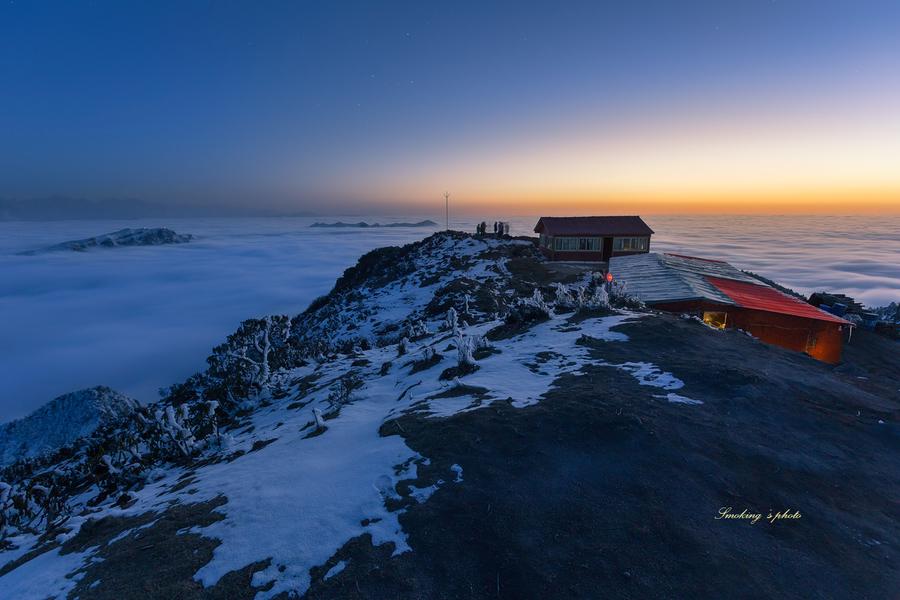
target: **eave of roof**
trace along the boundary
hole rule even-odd
[[[743,308],[842,324],[850,324],[850,322],[768,286],[708,276],[705,278],[720,291],[728,296],[739,306]]]
[[[627,290],[649,305],[693,301],[705,301],[792,316],[844,324],[849,322],[780,291],[748,275],[725,262],[674,254],[648,253],[623,257],[613,257],[610,262],[610,271],[617,280],[625,282]]]

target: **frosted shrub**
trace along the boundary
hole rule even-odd
[[[472,345],[474,351],[488,349],[491,347],[490,341],[484,336],[478,336],[471,339]]]
[[[352,396],[355,391],[363,386],[363,382],[359,376],[354,372],[350,372],[338,379],[337,383],[330,392],[327,399],[331,407],[347,404],[352,400]]]
[[[601,284],[596,286],[591,294],[586,299],[583,305],[585,308],[597,310],[608,309],[610,305],[609,295],[604,285]]]
[[[628,292],[626,282],[622,281],[614,281],[609,286],[608,294],[609,296],[609,303],[613,306],[621,308],[641,309],[645,307],[642,301]]]
[[[456,310],[452,307],[450,307],[447,312],[445,323],[445,327],[455,336],[459,334],[458,315]]]
[[[157,425],[164,437],[168,439],[170,445],[177,450],[184,456],[190,456],[194,448],[196,441],[191,431],[185,424],[187,417],[187,405],[182,405],[181,416],[180,419],[175,410],[172,406],[167,406],[164,411],[157,410],[155,414]]]
[[[262,319],[252,319],[244,321],[236,332],[230,335],[224,344],[217,346],[209,359],[211,374],[222,380],[223,387],[236,390],[239,396],[245,396],[252,391],[259,392],[267,385],[273,372],[283,366],[287,357],[290,334],[290,319],[285,316],[268,316]]]
[[[415,338],[427,335],[430,333],[426,324],[420,319],[416,321],[409,325],[407,329],[408,336],[406,337]]]
[[[324,421],[321,410],[318,408],[313,408],[313,415],[315,420],[316,428],[322,430],[325,426]]]
[[[489,333],[493,339],[498,339],[494,337],[501,328],[507,333],[499,335],[507,335],[511,332],[520,330],[529,327],[534,324],[548,320],[551,314],[551,310],[544,300],[539,290],[535,288],[533,294],[530,298],[520,299],[514,305],[510,306],[509,310],[505,316],[503,325]]]
[[[233,434],[225,433],[220,435],[218,442],[220,449],[224,451],[228,451],[235,446],[235,440]]]
[[[545,317],[549,317],[551,312],[550,308],[546,303],[539,289],[535,288],[532,297],[521,301],[520,305],[525,308],[538,313],[542,313]]]
[[[462,368],[470,367],[475,365],[475,360],[473,355],[474,345],[472,338],[459,334],[456,339],[458,366]]]
[[[576,307],[580,307],[583,306],[587,299],[587,295],[586,290],[584,286],[575,286],[569,289]]]
[[[556,283],[556,296],[555,301],[558,306],[566,308],[570,308],[574,307],[574,301],[571,293],[566,285],[561,283]]]
[[[409,341],[407,337],[403,337],[398,344],[398,356],[405,356],[408,352]]]
[[[210,434],[215,436],[217,440],[219,440],[218,419],[217,421],[216,411],[219,406],[219,402],[212,400],[206,402],[206,412],[203,424],[209,428]]]

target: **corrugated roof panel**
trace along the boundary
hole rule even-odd
[[[803,301],[783,293],[773,288],[734,280],[707,276],[709,282],[743,308],[790,315],[812,319],[846,324],[850,322],[821,310]]]
[[[759,280],[743,272],[726,262],[676,254],[667,253],[662,255],[668,266],[681,271],[703,276],[707,275],[736,280],[759,285],[767,285]]]
[[[687,300],[706,299],[725,304],[735,304],[732,300],[703,278],[701,274],[694,273],[689,270],[675,268],[665,256],[655,253],[646,253],[612,258],[610,262],[610,271],[616,280],[625,283],[628,291],[648,304]]]

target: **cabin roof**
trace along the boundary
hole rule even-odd
[[[554,236],[624,236],[628,235],[643,236],[649,236],[655,232],[638,216],[588,216],[586,217],[541,217],[535,227],[533,232]]]
[[[684,301],[705,300],[720,304],[820,320],[842,323],[846,321],[775,289],[725,262],[675,254],[648,253],[619,257],[613,257],[610,261],[610,271],[617,280],[625,283],[627,291],[649,305]]]
[[[734,300],[741,307],[751,309],[784,314],[807,318],[844,324],[848,321],[826,312],[799,299],[788,295],[769,286],[764,286],[726,279],[706,277],[711,283]]]
[[[629,292],[649,304],[657,303],[706,299],[723,304],[736,304],[733,300],[705,279],[706,275],[711,274],[725,278],[735,278],[746,281],[756,281],[727,263],[673,254],[651,253],[619,257],[613,257],[610,261],[610,271],[617,280],[625,283]]]

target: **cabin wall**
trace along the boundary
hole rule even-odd
[[[647,237],[647,250],[620,250],[604,251],[606,245],[612,246],[611,242],[616,238],[612,236],[590,235],[551,236],[546,234],[541,234],[539,244],[542,253],[551,260],[556,261],[589,262],[608,262],[611,257],[645,253],[649,252],[650,236],[623,236],[627,237]],[[553,248],[554,240],[561,238],[576,239],[585,237],[600,238],[600,246],[599,250],[557,250]]]
[[[734,305],[728,305],[720,304],[707,300],[702,299],[698,300],[690,300],[669,302],[653,303],[650,308],[663,311],[676,313],[700,313],[706,311],[720,311],[729,313],[739,308]]]
[[[844,332],[842,326],[837,323],[762,311],[740,309],[729,315],[731,326],[747,331],[762,341],[807,354],[818,360],[833,364],[840,362],[844,340]]]
[[[795,351],[805,353],[818,360],[835,365],[841,361],[843,345],[848,331],[841,324],[772,312],[746,309],[705,300],[684,301],[652,304],[652,308],[669,312],[701,314],[705,312],[727,312],[726,327],[744,330],[764,342]]]
[[[545,256],[554,261],[592,262],[604,262],[603,254],[602,250],[598,251],[557,251],[550,248],[541,247],[541,250]]]

